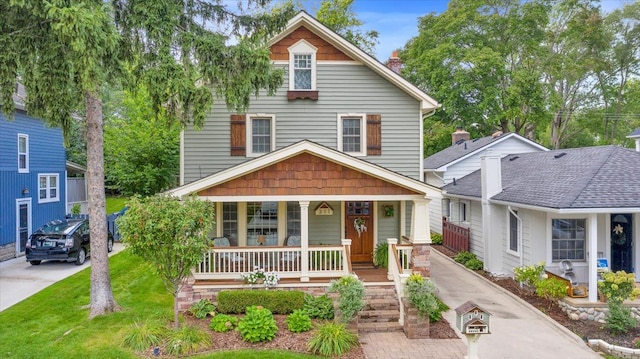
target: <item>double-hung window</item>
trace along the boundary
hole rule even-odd
[[[24,134],[18,134],[18,173],[29,173],[29,139],[28,135]]]
[[[358,156],[366,156],[366,125],[365,120],[366,116],[363,114],[346,114],[338,116],[338,147],[340,151]]]
[[[572,219],[558,218],[552,220],[552,261],[560,261],[565,259],[576,260],[586,260],[586,219]]]
[[[38,182],[38,195],[39,203],[52,202],[59,201],[59,174],[40,174]]]
[[[294,90],[312,90],[312,54],[294,54],[294,70],[293,74],[294,80]]]
[[[275,116],[271,115],[250,115],[247,128],[247,142],[248,156],[258,156],[272,151],[275,146]]]
[[[519,244],[520,222],[517,217],[517,211],[509,212],[509,245],[508,250],[515,254],[519,254]]]

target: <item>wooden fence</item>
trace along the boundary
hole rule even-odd
[[[462,227],[454,224],[443,219],[443,245],[447,248],[456,252],[465,251],[469,251],[470,243],[470,232],[469,228]]]

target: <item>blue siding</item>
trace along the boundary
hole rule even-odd
[[[13,120],[8,120],[0,114],[0,246],[15,244],[17,234],[16,199],[31,198],[31,229],[35,230],[48,221],[57,218],[64,218],[65,212],[66,185],[65,180],[65,150],[63,146],[63,137],[60,129],[46,126],[43,121],[30,117],[25,112],[17,111]],[[58,202],[38,203],[38,174],[51,174],[58,174],[59,178],[58,189]],[[18,134],[28,134],[29,173],[18,173]],[[22,195],[23,188],[30,190],[28,194]]]

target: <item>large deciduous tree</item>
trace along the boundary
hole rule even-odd
[[[353,4],[354,0],[323,0],[316,14],[317,19],[326,26],[342,36],[347,40],[361,49],[372,55],[374,54],[376,45],[378,44],[378,39],[379,33],[374,30],[365,31],[361,29],[364,24],[356,15],[353,9]]]

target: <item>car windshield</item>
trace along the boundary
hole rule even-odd
[[[78,222],[60,221],[52,222],[47,224],[41,228],[39,232],[46,234],[56,234],[65,235],[71,232]]]

